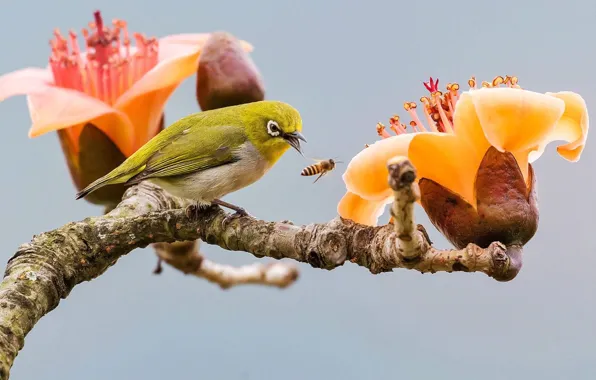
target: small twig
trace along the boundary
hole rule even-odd
[[[217,284],[223,289],[242,284],[254,284],[282,288],[286,288],[295,282],[299,278],[299,273],[296,267],[277,262],[269,264],[256,263],[249,265],[238,267],[234,267],[213,262],[207,259],[203,259],[201,267],[193,274],[209,281]]]
[[[391,207],[391,214],[393,218],[393,224],[398,238],[397,243],[398,252],[407,260],[412,260],[417,258],[428,249],[430,242],[427,238],[426,230],[420,231],[417,227],[414,220],[414,207],[415,203],[420,197],[420,191],[416,179],[416,170],[409,160],[405,157],[401,156],[396,156],[388,162],[389,180],[389,184],[394,192],[394,201]]]
[[[195,245],[196,249],[190,250],[185,246],[180,249],[176,249],[176,243],[167,244],[165,243],[157,243],[153,245],[159,258],[158,260],[163,261],[184,273],[196,276],[217,284],[224,289],[243,284],[255,284],[275,287],[284,288],[292,284],[297,280],[299,275],[298,270],[295,266],[285,263],[276,263],[265,265],[258,263],[239,267],[235,267],[216,263],[205,258],[198,250],[198,245]]]

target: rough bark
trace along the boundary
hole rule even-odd
[[[471,244],[461,250],[441,250],[433,248],[422,226],[414,225],[413,206],[418,196],[415,168],[404,158],[389,162],[389,182],[395,193],[395,201],[392,208],[393,224],[380,227],[363,226],[337,217],[328,223],[297,226],[288,221],[271,222],[245,217],[236,218],[228,223],[222,223],[227,214],[217,206],[206,210],[196,220],[187,218],[184,208],[188,205],[187,201],[170,196],[158,187],[145,183],[127,190],[121,203],[106,215],[67,224],[57,229],[34,236],[30,242],[20,246],[8,263],[0,289],[0,379],[7,379],[13,362],[24,343],[25,336],[43,316],[58,306],[59,302],[79,283],[92,280],[102,274],[122,256],[134,250],[155,243],[160,259],[185,273],[201,277],[218,284],[223,288],[249,283],[280,287],[285,287],[297,280],[299,274],[294,266],[280,262],[268,265],[258,264],[237,268],[210,262],[196,250],[183,249],[179,255],[172,249],[160,251],[160,243],[191,242],[197,239],[233,251],[245,251],[257,257],[286,258],[309,264],[313,267],[331,270],[349,261],[367,268],[374,274],[402,268],[431,273],[442,271],[482,272],[500,281],[513,279],[521,267],[521,247],[507,247],[497,242],[484,249]]]

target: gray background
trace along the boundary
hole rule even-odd
[[[245,286],[225,292],[210,284],[166,268],[160,278],[151,274],[156,258],[150,249],[133,251],[97,280],[77,286],[68,299],[36,326],[14,364],[13,379],[197,379],[564,379],[593,379],[595,375],[595,243],[593,230],[595,149],[589,143],[580,163],[571,164],[558,157],[552,144],[537,165],[541,218],[538,234],[527,246],[524,269],[512,283],[499,283],[481,274],[447,274],[425,275],[404,270],[375,276],[351,263],[331,272],[301,266],[301,280],[288,291]],[[496,75],[518,75],[522,86],[539,92],[569,90],[582,93],[589,106],[596,103],[596,34],[593,26],[596,2],[502,1],[482,4],[478,1],[214,1],[15,1],[3,0],[0,12],[0,73],[46,64],[53,27],[80,29],[92,20],[92,11],[99,5],[106,19],[126,18],[132,30],[158,36],[176,33],[227,30],[255,44],[254,59],[265,77],[268,98],[288,101],[303,113],[308,156],[349,158],[376,137],[374,127],[397,111],[405,118],[402,101],[416,101],[425,92],[421,82],[432,74],[444,83],[457,81],[463,86],[471,74],[488,81]],[[0,102],[2,182],[1,261],[6,262],[18,246],[35,234],[102,211],[73,197],[75,193],[55,133],[28,140],[29,118],[24,96]],[[276,220],[288,218],[298,223],[323,222],[336,216],[336,204],[344,193],[340,170],[315,184],[297,174],[308,161],[290,151],[262,181],[227,198],[262,218]],[[168,123],[196,110],[193,78],[182,84],[165,109]],[[208,257],[239,265],[257,260],[247,254],[205,246]],[[437,246],[448,246],[418,209],[418,221],[426,223]]]

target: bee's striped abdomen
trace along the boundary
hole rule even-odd
[[[322,170],[322,166],[319,164],[313,164],[303,169],[301,173],[302,176],[312,176],[318,174],[320,174]]]

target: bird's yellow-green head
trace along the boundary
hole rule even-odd
[[[242,115],[242,120],[244,125],[249,139],[252,143],[269,162],[272,166],[291,146],[295,149],[302,154],[300,144],[300,140],[306,142],[306,140],[300,132],[302,131],[302,120],[298,111],[290,105],[279,101],[261,101],[259,102],[249,103],[251,107],[246,107]]]

